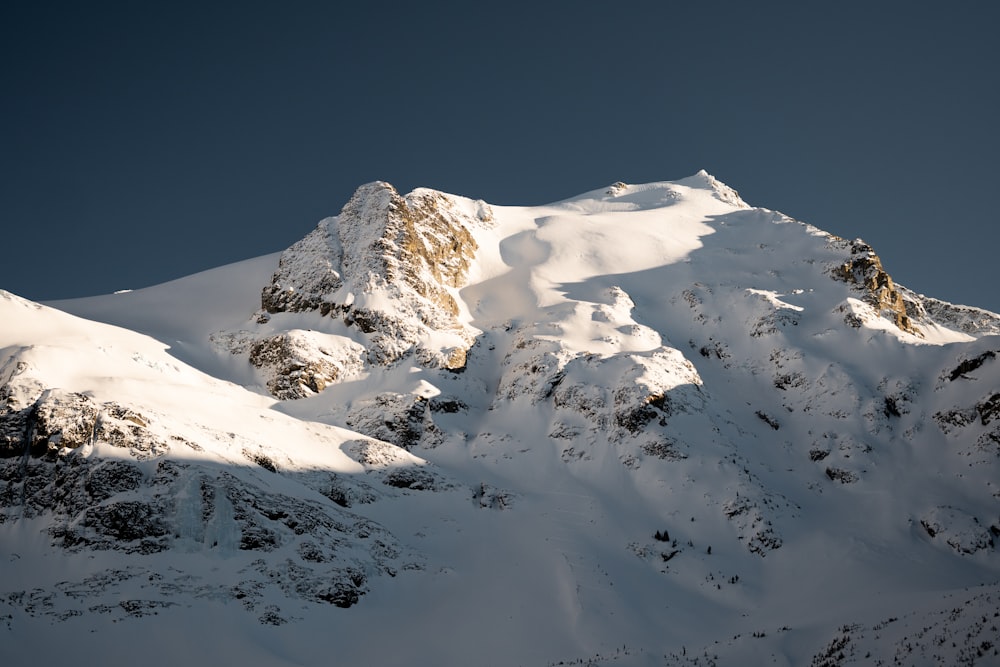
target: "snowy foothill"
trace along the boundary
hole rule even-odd
[[[403,196],[386,183],[363,185],[343,209],[287,250],[144,289],[40,305],[0,292],[0,633],[3,664],[66,661],[214,664],[662,665],[749,664],[992,664],[1000,643],[1000,315],[919,295],[896,283],[873,249],[747,202],[705,171],[679,181],[612,185],[544,206],[499,206],[423,188]]]

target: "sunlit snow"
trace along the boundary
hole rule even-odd
[[[269,396],[266,376],[239,349],[264,335],[291,334],[298,348],[359,358],[372,337],[341,319],[312,312],[282,312],[254,319],[279,255],[248,260],[150,288],[40,306],[0,292],[0,381],[74,393],[141,413],[148,430],[170,446],[136,463],[147,480],[162,474],[157,461],[199,465],[266,493],[323,508],[360,527],[335,548],[367,571],[361,600],[347,609],[307,599],[279,580],[299,570],[307,533],[263,552],[245,548],[232,498],[221,493],[210,520],[204,518],[200,468],[181,467],[165,520],[172,529],[172,548],[144,555],[109,549],[64,551],[46,531],[50,515],[20,516],[14,503],[0,523],[0,660],[5,664],[55,664],[79,658],[96,664],[521,665],[807,664],[833,649],[828,663],[941,664],[972,656],[983,665],[998,660],[1000,443],[982,405],[1000,391],[1000,315],[903,294],[926,313],[913,318],[919,333],[905,332],[835,272],[850,254],[843,240],[745,201],[705,172],[680,181],[608,187],[539,207],[492,206],[488,225],[484,203],[452,196],[455,215],[468,217],[478,249],[464,285],[452,289],[461,323],[477,334],[464,368],[447,372],[407,355],[387,366],[363,360],[324,388],[296,401]],[[412,404],[424,411],[410,450],[384,442]],[[392,297],[348,285],[341,299],[348,307],[394,308]],[[314,481],[335,472],[355,501],[340,508]],[[64,456],[131,459],[128,450],[96,442]],[[428,350],[463,345],[461,333],[438,329],[421,335]],[[154,492],[141,484],[127,496],[139,501]],[[418,484],[395,483],[392,474],[417,475]]]

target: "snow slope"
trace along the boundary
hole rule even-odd
[[[404,196],[381,182],[361,187],[342,212],[283,253],[243,262],[144,290],[40,306],[6,294],[0,300],[1,459],[0,614],[8,633],[0,648],[5,665],[81,656],[115,665],[139,651],[150,664],[251,661],[260,664],[823,664],[900,660],[905,664],[991,664],[1000,641],[1000,507],[1000,315],[920,296],[894,283],[871,248],[744,202],[736,192],[703,172],[677,182],[617,184],[543,207],[501,207],[422,189]],[[54,627],[65,641],[46,642]]]

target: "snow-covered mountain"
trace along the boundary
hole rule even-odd
[[[361,186],[343,209],[283,253],[234,264],[147,289],[42,305],[0,291],[0,659],[7,665],[85,658],[107,664],[255,664],[613,665],[736,664],[997,664],[1000,630],[1000,315],[919,295],[894,282],[872,248],[744,202],[736,192],[703,171],[685,180],[637,185],[620,183],[542,207],[497,206],[421,188],[405,196],[381,182]]]

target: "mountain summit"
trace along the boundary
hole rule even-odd
[[[915,294],[896,282],[873,249],[746,202],[705,171],[676,182],[612,185],[542,207],[497,206],[424,188],[402,195],[383,181],[361,186],[341,210],[285,251],[133,292],[40,305],[0,292],[0,374],[0,615],[8,634],[0,653],[9,664],[82,655],[107,661],[133,651],[152,664],[250,661],[254,664],[745,664],[772,663],[831,665],[859,660],[916,663],[996,661],[1000,601],[1000,315]],[[148,653],[160,636],[189,638]]]

